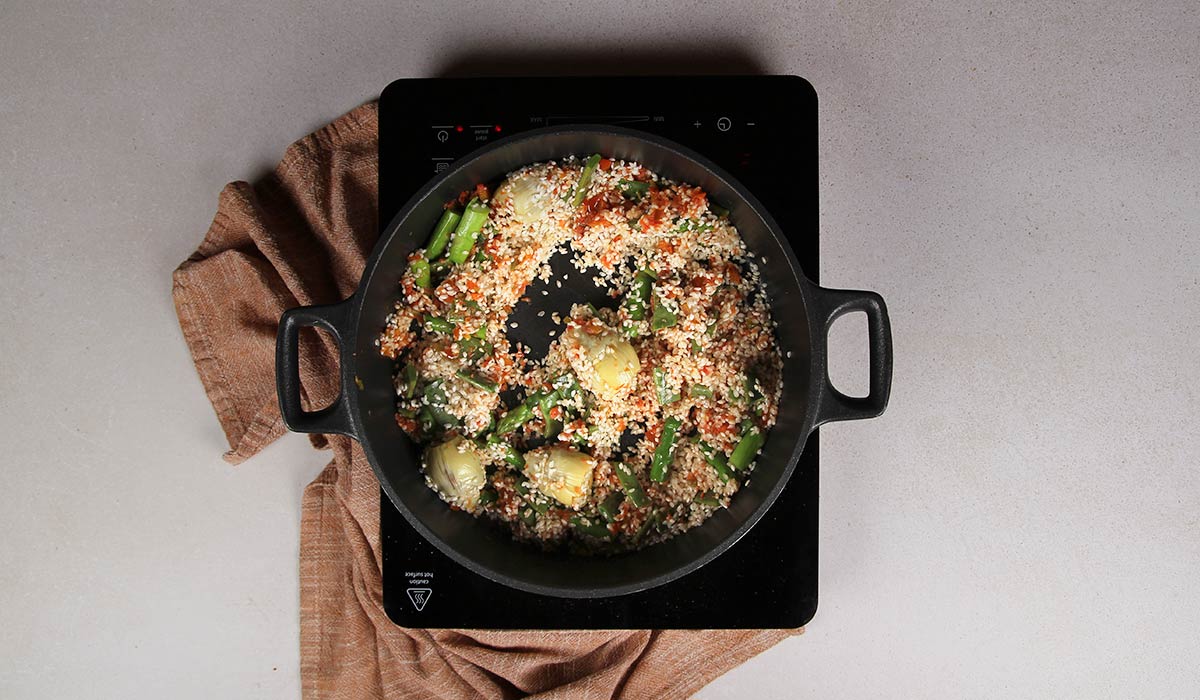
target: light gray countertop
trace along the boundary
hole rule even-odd
[[[882,292],[892,312],[896,361],[892,405],[882,419],[822,429],[820,610],[809,629],[714,682],[699,698],[1194,697],[1200,685],[1200,447],[1197,344],[1200,319],[1200,12],[1193,2],[1133,3],[810,3],[785,9],[772,2],[601,4],[302,4],[269,0],[244,8],[236,3],[6,3],[0,10],[0,421],[5,427],[0,542],[0,697],[286,697],[298,695],[298,524],[301,490],[328,458],[292,435],[238,469],[221,462],[224,439],[186,353],[170,297],[170,272],[200,242],[225,181],[252,178],[273,165],[289,142],[374,95],[394,77],[436,75],[466,63],[502,71],[534,61],[582,72],[681,70],[758,69],[808,77],[820,95],[822,282]],[[850,389],[863,385],[864,323],[846,322],[833,338],[834,376]]]

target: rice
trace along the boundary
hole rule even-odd
[[[460,435],[470,439],[475,459],[455,468],[484,470],[485,487],[479,493],[440,493],[448,503],[510,527],[518,538],[579,551],[616,551],[646,546],[700,525],[718,509],[727,506],[753,468],[753,452],[738,446],[774,425],[780,396],[781,359],[757,263],[726,216],[715,214],[702,189],[664,179],[636,163],[602,158],[576,208],[573,201],[585,164],[575,159],[529,165],[510,174],[493,195],[481,186],[473,193],[491,206],[488,218],[465,262],[444,269],[435,262],[432,284],[422,288],[412,266],[425,252],[416,250],[400,283],[402,294],[379,339],[380,352],[396,361],[397,423],[416,440],[436,445]],[[534,279],[561,289],[549,262],[555,252],[568,252],[573,268],[623,302],[617,309],[575,305],[567,316],[553,311],[550,348],[543,360],[531,362],[529,348],[508,340],[509,316]],[[518,465],[521,454],[544,444],[557,445],[559,458],[585,454],[587,493],[577,501],[555,493],[555,486],[538,483]],[[641,506],[614,466],[619,462],[631,472],[646,500]],[[665,424],[678,422],[673,450],[659,449]],[[656,450],[664,457],[658,480],[652,478]],[[733,475],[725,465],[736,455],[742,469]],[[460,482],[480,483],[464,470]]]

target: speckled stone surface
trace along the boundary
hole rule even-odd
[[[1200,318],[1200,12],[1194,3],[999,3],[990,10],[971,3],[650,3],[632,9],[595,3],[402,6],[398,3],[298,5],[269,0],[252,5],[164,2],[66,8],[48,2],[0,8],[0,416],[7,429],[0,533],[0,697],[286,697],[298,695],[297,551],[300,492],[327,458],[294,435],[236,470],[220,461],[224,439],[189,362],[170,301],[170,271],[199,243],[226,180],[253,177],[272,166],[288,143],[375,94],[392,78],[474,72],[778,72],[804,75],[820,93],[823,284],[878,290],[890,303],[896,350],[892,406],[881,420],[823,428],[821,607],[807,634],[785,642],[708,686],[699,698],[1187,697],[1200,688],[1200,519],[1197,340]],[[848,390],[864,387],[865,325],[850,318],[834,335],[835,375]]]

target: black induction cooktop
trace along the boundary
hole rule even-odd
[[[615,124],[654,133],[693,148],[729,171],[755,194],[783,227],[807,277],[818,282],[817,96],[807,81],[795,76],[712,77],[409,79],[392,82],[382,94],[379,105],[379,218],[381,229],[431,177],[474,149],[503,136],[537,127],[582,123]],[[794,628],[809,622],[817,606],[818,432],[812,434],[790,481],[768,513],[735,545],[701,569],[661,586],[626,596],[589,599],[553,598],[520,591],[478,576],[445,556],[415,531],[381,491],[381,528],[384,605],[391,620],[405,627],[536,629],[575,628]]]

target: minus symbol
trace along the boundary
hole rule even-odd
[[[435,125],[430,128],[437,129],[451,129],[456,128],[452,125],[447,125],[439,126]]]
[[[756,125],[755,122],[747,122],[746,125],[749,126],[754,126]]]

